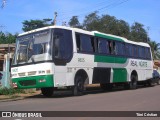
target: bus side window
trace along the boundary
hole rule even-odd
[[[108,42],[109,44],[109,50],[110,54],[113,54],[111,55],[116,54],[116,46],[114,41],[110,41]]]
[[[89,53],[93,53],[95,51],[94,44],[94,37],[88,35],[82,34],[80,34],[76,33],[76,37],[77,47],[77,51],[82,52]]]
[[[133,57],[135,58],[139,57],[138,56],[137,46],[135,44],[133,47]]]
[[[109,47],[109,52],[111,55],[112,51],[112,42],[110,41],[108,41]]]
[[[108,41],[102,38],[97,38],[98,52],[98,53],[103,54],[108,54],[109,52],[108,45]]]
[[[151,59],[151,55],[150,48],[145,48],[145,53],[146,59],[152,60]]]
[[[139,46],[139,58],[143,59],[146,58],[146,54],[145,47]]]
[[[115,55],[117,54],[116,48],[115,41],[113,41],[112,54],[116,54]]]
[[[116,42],[116,54],[118,55],[122,55],[120,56],[125,55],[125,49],[124,51],[125,48],[124,43],[120,42]]]
[[[125,46],[125,55],[128,56],[129,56],[129,52],[130,54],[129,49],[129,44],[126,43]]]
[[[80,35],[78,34],[76,34],[76,39],[77,47],[77,51],[80,51]]]
[[[94,39],[96,38],[92,37],[91,38],[91,43],[94,54],[96,51],[95,44],[95,40]]]
[[[145,49],[146,48],[142,47],[142,54],[143,52],[142,56],[143,60],[145,57]]]

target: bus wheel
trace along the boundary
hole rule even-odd
[[[154,83],[152,79],[151,78],[148,82],[149,87],[153,87],[154,85]]]
[[[131,75],[131,82],[129,83],[130,89],[137,89],[137,76],[133,75]]]
[[[51,87],[49,88],[41,88],[41,91],[43,95],[47,97],[51,97],[53,94],[53,88]]]
[[[157,83],[157,85],[160,85],[160,78]]]
[[[82,77],[81,76],[77,76],[75,79],[75,84],[73,88],[73,94],[74,96],[78,96],[83,95],[84,89],[84,81]]]
[[[113,85],[109,83],[105,84],[107,83],[103,84],[105,83],[101,83],[100,86],[102,90],[106,90],[111,91],[113,89]]]

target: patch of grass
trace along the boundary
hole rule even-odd
[[[0,95],[12,95],[18,93],[18,94],[21,93],[26,93],[25,90],[21,89],[17,89],[9,88],[0,88]]]
[[[20,97],[19,95],[14,95],[10,96],[10,99],[14,99]]]

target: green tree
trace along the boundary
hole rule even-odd
[[[13,35],[10,33],[6,33],[6,34],[1,31],[0,34],[0,44],[8,44],[15,43],[17,35],[18,34]]]
[[[136,22],[131,26],[130,38],[132,41],[141,42],[147,42],[148,40],[148,36],[146,30],[144,29],[144,25],[140,23]]]
[[[77,28],[82,28],[82,25],[81,27],[80,23],[78,19],[78,16],[73,16],[70,20],[68,24],[69,24],[69,26]]]
[[[53,19],[45,19],[41,20],[29,20],[31,21],[25,20],[23,23],[22,21],[23,27],[22,29],[24,32],[32,30],[39,28],[45,27],[46,26],[50,26],[52,24],[51,21]]]
[[[159,61],[160,57],[160,43],[156,43],[155,41],[150,41],[149,43],[151,47],[153,59],[157,60],[158,59]]]
[[[115,34],[122,37],[129,38],[130,31],[130,27],[128,23],[123,20],[117,20],[117,24],[115,32],[116,30],[116,33]]]
[[[99,16],[98,17],[97,12],[93,12],[95,13],[92,13],[86,16],[84,21],[83,24],[83,28],[90,31],[96,30],[100,32],[116,35],[128,38],[130,31],[130,27],[128,23],[123,20],[117,20],[114,16],[106,15]]]
[[[6,36],[5,35],[1,30],[0,35],[0,44],[1,44],[5,43],[6,39]]]
[[[118,22],[116,18],[114,16],[106,15],[102,15],[101,20],[100,18],[100,23],[98,23],[102,26],[99,28],[101,31],[102,32],[110,34],[117,35],[118,35],[118,31],[117,26]]]
[[[100,17],[96,14],[99,12],[96,11],[86,16],[85,17],[84,21],[83,22],[83,29],[90,31],[95,30],[99,30],[99,21]]]

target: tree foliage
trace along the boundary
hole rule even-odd
[[[140,23],[136,22],[131,26],[130,38],[131,40],[135,41],[139,42],[137,41],[142,42],[147,42],[148,40],[148,36],[146,30],[144,29],[144,25]]]
[[[90,31],[97,31],[109,34],[111,34],[124,37],[130,40],[138,42],[147,42],[150,44],[152,51],[152,52],[154,59],[160,59],[160,43],[156,43],[155,41],[151,41],[147,34],[147,32],[143,24],[137,22],[133,23],[134,24],[130,26],[127,21],[122,20],[118,20],[116,17],[105,14],[100,16],[97,11],[94,12],[87,15],[86,15],[82,23],[79,22],[78,16],[74,16],[69,20],[68,25],[72,27],[79,28]],[[23,26],[23,31],[28,31],[43,27],[52,25],[52,19],[43,19],[41,20],[26,20],[22,22]],[[6,33],[0,32],[0,44],[4,43],[15,43],[16,38],[17,34],[13,35],[10,33]]]
[[[68,24],[69,24],[69,26],[77,28],[82,28],[82,25],[81,27],[80,23],[78,19],[78,16],[73,16],[70,20]]]
[[[160,61],[160,43],[156,43],[155,41],[150,41],[149,43],[151,47],[153,59],[159,59]]]
[[[17,35],[17,34],[14,35],[10,33],[6,33],[6,34],[1,31],[0,34],[0,44],[8,44],[15,43]]]
[[[22,21],[23,27],[22,29],[24,32],[32,30],[39,28],[45,27],[46,26],[50,26],[52,24],[51,21],[53,19],[45,19],[41,20],[28,20],[30,21],[26,20],[23,22]]]
[[[124,37],[130,40],[138,42],[148,42],[150,44],[154,60],[155,59],[160,59],[160,43],[156,43],[155,41],[151,41],[143,24],[137,22],[133,23],[134,24],[130,26],[127,22],[123,20],[119,20],[115,17],[114,16],[106,15],[99,16],[98,13],[99,12],[93,12],[86,16],[85,17],[83,23],[81,25],[83,29],[90,31],[97,31],[109,34],[117,35],[123,37]]]
[[[94,30],[105,33],[110,34],[116,35],[128,38],[130,34],[130,27],[128,23],[123,20],[119,20],[114,17],[115,16],[105,15],[100,16],[99,17],[98,12],[95,12],[91,13],[89,15],[85,16],[85,18],[81,26],[82,26],[83,29],[90,31],[96,31]]]
[[[130,27],[130,26],[126,21],[122,20],[118,20],[116,17],[112,16],[106,14],[106,15],[99,16],[97,11],[91,13],[86,16],[85,17],[83,22],[81,26],[82,26],[83,29],[90,31],[96,31],[94,30],[101,32],[109,34],[111,34],[119,36],[124,37],[133,41],[142,42],[147,42],[148,39],[146,30],[144,29],[144,25],[140,23],[136,22]],[[69,21],[73,21],[74,15],[71,20]],[[76,21],[78,21],[77,18],[76,16]],[[71,26],[70,23],[69,25]],[[75,25],[74,27],[76,27]],[[78,23],[79,25],[79,22]]]
[[[98,30],[99,28],[99,16],[97,15],[97,11],[94,12],[84,17],[86,18],[84,20],[83,23],[82,27],[83,25],[83,29],[91,31],[94,30]]]

